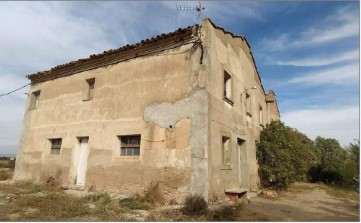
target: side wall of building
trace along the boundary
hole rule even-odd
[[[209,100],[209,148],[208,152],[209,164],[209,179],[208,177],[210,199],[217,199],[225,196],[225,191],[240,188],[249,189],[256,192],[260,187],[260,183],[258,173],[258,166],[256,158],[256,140],[259,140],[260,131],[269,121],[271,111],[267,106],[263,89],[251,57],[250,50],[245,40],[239,37],[234,37],[220,28],[214,27],[208,20],[204,20],[202,28],[204,35],[205,54],[209,64],[206,84]],[[230,77],[231,87],[229,100],[225,99],[224,95],[227,87],[224,87],[225,71]],[[247,105],[246,94],[250,97],[250,104]],[[229,150],[225,154],[225,145]],[[254,86],[258,87],[255,89],[249,89]]]
[[[199,50],[195,49],[192,43],[157,55],[138,58],[124,62],[32,85],[28,94],[41,90],[37,109],[28,109],[31,103],[29,97],[23,123],[23,130],[17,160],[14,179],[45,179],[51,176],[73,186],[77,178],[81,138],[88,137],[89,153],[86,166],[85,186],[93,185],[99,190],[105,189],[130,194],[141,192],[153,181],[160,181],[162,188],[168,197],[178,199],[186,196],[188,192],[206,194],[206,183],[197,182],[193,169],[199,169],[206,173],[206,164],[197,162],[198,157],[204,156],[204,149],[207,142],[207,95],[198,86],[198,80],[202,78],[199,72]],[[141,134],[140,156],[120,156],[121,143],[119,136]],[[62,138],[60,155],[50,155],[51,139]],[[83,101],[89,87],[86,79],[95,78],[94,95],[93,100]]]

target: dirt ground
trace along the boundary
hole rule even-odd
[[[271,199],[260,197],[255,198],[247,205],[247,209],[253,211],[256,215],[259,214],[265,215],[270,221],[360,221],[359,194],[352,190],[346,190],[318,184],[304,183],[295,183],[289,190],[278,194],[277,198]]]
[[[61,220],[70,221],[151,221],[356,221],[360,221],[359,194],[351,187],[344,187],[320,184],[302,183],[294,183],[287,191],[277,192],[277,197],[272,190],[273,196],[266,196],[266,193],[250,200],[247,204],[234,204],[230,206],[230,202],[225,202],[223,207],[230,207],[217,211],[209,212],[201,216],[186,216],[180,212],[181,204],[173,205],[166,204],[157,207],[134,200],[129,200],[125,203],[120,202],[121,196],[106,193],[100,194],[93,192],[92,199],[85,199],[86,191],[74,191],[70,190],[64,191],[57,187],[46,185],[37,185],[29,183],[18,184],[11,180],[0,180],[0,221],[45,221],[57,221]],[[13,168],[2,168],[3,176],[11,176]]]

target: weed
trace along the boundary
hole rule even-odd
[[[144,199],[148,202],[152,204],[161,204],[161,205],[165,203],[165,198],[162,193],[159,187],[159,182],[152,181],[146,190],[145,189],[144,195]]]
[[[213,221],[236,221],[237,219],[237,212],[236,207],[230,206],[224,206],[220,208],[210,212],[208,215],[208,220]]]
[[[10,173],[6,171],[0,171],[0,181],[6,180],[11,178],[11,173]]]
[[[136,199],[132,197],[133,198],[128,198],[120,199],[119,202],[120,206],[124,208],[132,209],[136,209],[147,210],[150,208],[148,204],[145,202],[141,200]]]
[[[169,201],[169,205],[176,205],[179,203],[173,198]]]
[[[46,196],[35,196],[31,195],[21,196],[15,201],[16,206],[28,210],[30,209],[35,210],[29,213],[25,213],[22,217],[23,220],[33,220],[31,219],[52,221],[55,220],[68,220],[72,218],[79,217],[90,214],[88,207],[84,206],[84,199],[75,197],[58,192],[53,192]]]
[[[184,205],[183,209],[182,207],[182,212],[187,215],[201,215],[206,213],[208,209],[208,205],[204,198],[202,196],[198,195],[193,195],[186,197]]]
[[[101,192],[103,193],[89,194],[84,197],[84,198],[89,201],[95,202],[99,202],[103,204],[107,204],[111,202],[111,198],[109,194],[105,192]]]

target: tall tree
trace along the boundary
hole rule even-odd
[[[257,150],[257,156],[260,167],[259,170],[261,181],[263,186],[278,189],[286,188],[291,183],[297,181],[302,181],[307,179],[307,174],[310,167],[319,159],[319,155],[315,149],[312,141],[304,134],[296,130],[284,125],[284,123],[277,121],[273,121],[261,132],[260,141]]]

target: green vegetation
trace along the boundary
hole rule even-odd
[[[105,192],[101,193],[89,194],[84,197],[85,199],[90,201],[97,202],[104,204],[107,204],[111,202],[111,198],[109,194]]]
[[[270,123],[261,133],[260,142],[257,147],[257,156],[260,166],[259,170],[261,181],[264,187],[279,189],[284,189],[291,183],[298,181],[303,181],[307,179],[307,172],[314,162],[318,159],[318,155],[312,141],[305,135],[285,125],[280,121]]]
[[[124,208],[129,209],[135,210],[134,209],[146,210],[150,209],[150,208],[149,204],[142,200],[139,200],[133,197],[132,198],[128,198],[120,199],[119,201],[119,205]]]
[[[296,181],[305,181],[344,184],[352,184],[352,178],[359,175],[359,140],[356,145],[351,143],[349,147],[345,149],[342,148],[337,140],[333,139],[318,137],[313,141],[309,139],[306,135],[290,127],[286,126],[281,121],[272,121],[261,133],[260,141],[257,147],[257,156],[260,167],[259,170],[262,186],[274,189],[285,189],[292,183]]]

